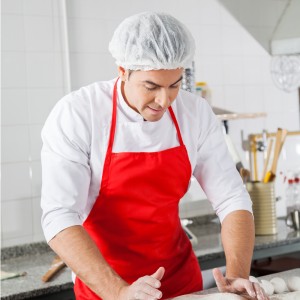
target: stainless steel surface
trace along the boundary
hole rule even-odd
[[[291,212],[287,218],[287,225],[297,231],[300,231],[300,211],[298,210],[293,210],[295,211]]]

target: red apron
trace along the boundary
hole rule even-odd
[[[83,226],[94,241],[107,262],[129,285],[140,277],[154,273],[161,266],[165,267],[165,272],[160,290],[162,291],[164,299],[202,290],[202,277],[197,259],[193,251],[189,240],[180,223],[178,208],[179,202],[186,192],[191,175],[191,167],[186,149],[183,143],[179,127],[172,108],[168,109],[176,129],[180,145],[173,148],[157,152],[134,152],[112,153],[116,124],[117,98],[117,79],[113,92],[113,107],[111,128],[100,191],[93,207]],[[74,289],[77,300],[100,299],[77,277]]]

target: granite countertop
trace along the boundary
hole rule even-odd
[[[28,273],[24,276],[1,281],[1,300],[9,300],[30,299],[33,297],[45,295],[68,290],[73,288],[73,284],[71,280],[71,271],[67,268],[60,270],[53,278],[50,282],[45,283],[40,279],[48,270],[55,256],[55,254],[46,243],[40,242],[42,243],[37,243],[2,249],[1,256],[1,270],[8,272],[14,272],[19,273],[24,272]]]
[[[194,219],[192,224],[187,226],[190,230],[197,238],[198,242],[193,248],[200,264],[202,263],[203,265],[207,262],[219,259],[224,259],[225,257],[222,245],[220,232],[221,226],[217,218],[216,219],[205,224],[198,223],[196,218]],[[268,251],[271,257],[274,253],[269,252],[269,250],[280,247],[287,247],[291,249],[295,248],[300,249],[300,231],[295,231],[287,226],[284,219],[279,218],[277,221],[277,225],[278,233],[274,235],[257,236],[255,237],[254,258],[258,252]],[[206,269],[202,267],[203,270]]]
[[[2,249],[1,254],[2,270],[8,272],[27,272],[26,276],[1,281],[1,299],[8,300],[28,299],[32,297],[46,295],[71,289],[73,285],[71,278],[71,272],[67,267],[60,271],[50,282],[46,283],[42,282],[41,278],[48,269],[55,255],[46,243],[42,242],[28,245],[24,245]],[[200,263],[207,261],[213,261],[224,257],[220,234],[220,224],[217,222],[209,221],[204,224],[201,220],[194,218],[193,223],[187,227],[197,236],[198,243],[193,247]],[[300,232],[296,232],[286,227],[284,220],[278,220],[278,234],[270,236],[257,236],[256,239],[255,251],[265,249],[269,252],[273,248],[282,245],[300,245]]]

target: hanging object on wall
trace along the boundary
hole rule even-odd
[[[274,82],[277,87],[286,92],[290,92],[294,91],[300,87],[300,55],[293,55],[291,56],[273,56],[271,60],[271,75]]]

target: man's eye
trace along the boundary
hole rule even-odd
[[[173,85],[171,86],[170,87],[170,88],[175,89],[176,89],[180,86],[178,85]]]
[[[155,87],[149,87],[145,86],[146,89],[150,91],[153,91],[157,88]]]

